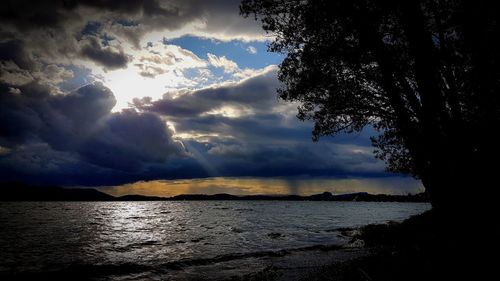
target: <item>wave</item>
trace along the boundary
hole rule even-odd
[[[127,275],[145,273],[155,275],[159,275],[175,271],[182,270],[188,267],[212,265],[219,263],[245,259],[251,258],[282,257],[293,253],[309,251],[330,251],[342,249],[343,245],[333,244],[331,245],[318,245],[296,248],[250,252],[246,253],[235,253],[206,258],[184,259],[158,264],[121,263],[117,264],[97,264],[75,263],[57,271],[27,272],[0,271],[0,277],[6,277],[5,280],[28,280],[32,279],[65,280],[87,280],[106,276],[121,275]]]

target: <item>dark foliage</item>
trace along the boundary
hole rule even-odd
[[[500,88],[499,57],[500,52],[498,19],[499,9],[492,1],[443,0],[437,1],[414,0],[402,1],[380,0],[318,0],[314,1],[242,0],[241,11],[244,16],[253,15],[262,21],[263,28],[277,38],[269,45],[270,51],[281,52],[288,55],[280,66],[279,78],[283,85],[278,95],[285,100],[300,102],[298,117],[315,121],[313,137],[316,141],[320,136],[359,131],[366,126],[373,126],[381,134],[372,138],[376,156],[386,161],[389,171],[408,173],[421,179],[430,195],[433,205],[447,210],[460,208],[465,201],[484,200],[484,196],[479,197],[464,196],[472,188],[479,184],[490,192],[497,192],[490,184],[496,168],[490,164],[498,161],[499,150],[492,134],[500,122],[500,101],[498,93]],[[452,192],[458,196],[449,197]]]

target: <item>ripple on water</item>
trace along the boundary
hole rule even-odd
[[[344,239],[336,235],[352,228],[371,223],[378,223],[393,220],[397,221],[422,212],[430,208],[428,204],[412,203],[322,202],[291,202],[225,201],[221,202],[201,201],[171,202],[160,201],[156,202],[43,202],[12,202],[0,204],[0,221],[3,225],[0,234],[0,269],[7,271],[30,267],[34,271],[44,270],[55,265],[87,274],[98,272],[126,272],[140,276],[143,272],[158,270],[163,265],[166,269],[247,257],[254,255],[279,254],[294,248],[345,243]]]

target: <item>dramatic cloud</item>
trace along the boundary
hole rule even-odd
[[[50,143],[53,147],[70,147],[80,136],[88,134],[96,124],[100,122],[110,111],[116,102],[112,93],[101,84],[88,85],[66,95],[51,94],[49,87],[33,83],[16,88],[4,84],[0,96],[2,132],[0,140],[17,145],[22,145],[34,141],[42,141]]]
[[[350,174],[365,175],[382,175],[383,165],[373,157],[372,150],[366,136],[350,143],[339,143],[327,138],[319,143],[311,143],[311,124],[301,122],[296,119],[296,105],[277,100],[275,90],[279,86],[276,76],[276,68],[271,67],[249,79],[217,87],[212,87],[195,91],[178,93],[175,97],[166,94],[162,100],[154,101],[147,98],[134,100],[134,105],[139,111],[159,113],[175,125],[176,136],[182,139],[188,150],[194,151],[212,166],[210,173],[214,176],[285,176],[301,174],[314,175]]]
[[[134,105],[141,110],[153,111],[171,117],[180,117],[184,116],[197,118],[201,115],[220,117],[237,117],[251,113],[271,111],[275,105],[276,109],[283,107],[290,107],[290,103],[277,104],[276,91],[279,85],[276,76],[276,67],[269,67],[260,73],[254,74],[254,77],[239,82],[221,86],[210,87],[191,92],[180,92],[175,95],[165,95],[163,99],[153,102],[148,98],[134,100]]]
[[[117,51],[113,51],[111,47],[107,47],[103,48],[97,39],[97,38],[92,37],[88,39],[90,43],[81,48],[81,54],[85,57],[95,62],[104,66],[105,68],[110,69],[123,68],[127,66],[128,58],[123,52],[122,50]]]
[[[158,116],[150,113],[139,114],[131,110],[120,113],[110,115],[106,121],[105,125],[97,129],[89,139],[82,144],[78,151],[84,159],[91,163],[101,166],[126,171],[139,171],[143,166],[143,164],[154,163],[163,163],[170,155],[182,155],[184,151],[182,144],[172,139],[172,133],[166,126],[165,122],[161,120]]]
[[[202,0],[74,1],[48,1],[7,0],[0,7],[0,180],[69,185],[114,185],[138,181],[214,177],[289,178],[304,177],[369,178],[374,179],[387,177],[382,163],[374,158],[368,137],[376,133],[369,127],[358,135],[322,139],[318,144],[311,141],[312,123],[298,121],[296,117],[297,104],[277,100],[276,89],[280,86],[277,77],[277,65],[284,56],[266,53],[266,45],[260,23],[239,16],[239,0],[206,1]],[[289,181],[291,187],[299,185]]]
[[[33,62],[29,55],[23,50],[21,41],[9,40],[11,41],[5,41],[0,43],[0,61],[10,61],[17,65],[20,69],[29,69],[33,66]]]
[[[6,30],[28,32],[49,29],[63,31],[80,31],[97,34],[120,37],[129,40],[138,47],[141,38],[152,31],[171,31],[180,30],[185,34],[192,34],[222,39],[263,39],[263,33],[258,23],[250,19],[244,19],[239,14],[239,0],[208,1],[198,0],[167,0],[163,1],[151,0],[125,1],[114,0],[108,1],[81,0],[77,1],[58,1],[42,0],[38,1],[18,0],[14,1],[6,0],[0,8],[0,21]]]
[[[222,40],[263,40],[262,31],[258,23],[250,19],[245,19],[239,15],[238,0],[215,1],[183,0],[172,0],[158,1],[154,0],[134,1],[28,1],[24,0],[12,1],[8,0],[0,6],[0,63],[1,67],[0,80],[7,83],[20,85],[44,79],[46,83],[56,84],[60,81],[49,81],[43,76],[45,66],[50,65],[66,68],[90,69],[92,76],[86,77],[88,82],[109,80],[105,71],[127,68],[131,63],[140,69],[138,73],[144,77],[152,78],[170,71],[161,66],[148,64],[147,58],[142,57],[144,50],[160,41],[189,34]],[[197,83],[205,83],[209,76],[206,70],[199,70],[205,76],[196,81],[185,81],[176,85],[192,86]],[[231,61],[223,57],[221,63],[226,71],[235,71],[236,67],[225,64]],[[179,60],[190,54],[181,54],[169,57],[179,65]],[[182,77],[190,74],[180,73],[178,68],[175,76]],[[163,81],[171,79],[171,75]]]
[[[199,88],[230,79],[235,81],[250,76],[257,66],[239,68],[237,62],[224,55],[214,54],[208,50],[202,54],[196,54],[185,48],[170,44],[169,41],[187,35],[201,37],[220,42],[239,42],[265,39],[259,24],[252,19],[246,19],[239,16],[239,0],[207,1],[192,0],[96,1],[24,1],[9,1],[0,6],[0,33],[2,37],[0,41],[0,81],[12,85],[22,85],[30,83],[42,84],[51,87],[52,91],[62,93],[60,84],[65,82],[65,90],[71,90],[89,83],[100,81],[113,91],[117,100],[116,110],[124,109],[133,98],[147,96],[157,99],[167,91],[182,88]],[[60,74],[54,74],[55,66]]]
[[[48,88],[35,84],[30,84],[16,89],[3,84],[0,93],[0,145],[6,152],[2,153],[0,160],[2,166],[26,162],[22,170],[32,167],[39,168],[50,163],[54,171],[58,173],[57,166],[68,161],[76,165],[95,165],[97,170],[105,168],[128,172],[139,172],[149,164],[165,162],[170,156],[181,156],[185,154],[182,144],[172,139],[172,133],[165,122],[153,113],[138,113],[132,110],[123,111],[119,113],[110,113],[116,102],[112,92],[101,84],[88,85],[68,94],[52,94]]]
[[[65,94],[50,93],[50,88],[35,84],[16,87],[3,84],[1,94],[1,110],[0,165],[8,178],[22,177],[29,173],[33,179],[57,183],[86,184],[119,184],[137,180],[219,176],[287,177],[300,175],[344,177],[348,176],[375,177],[385,176],[382,163],[374,159],[367,138],[327,140],[315,144],[310,141],[311,124],[298,121],[295,116],[296,105],[276,100],[275,88],[279,86],[275,67],[270,67],[250,78],[205,89],[166,94],[164,98],[156,101],[146,98],[135,100],[134,108],[114,113],[110,111],[116,102],[112,92],[100,83],[91,84]],[[91,176],[85,179],[83,172]]]

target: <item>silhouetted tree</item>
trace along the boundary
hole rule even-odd
[[[315,121],[313,135],[315,140],[324,135],[358,131],[369,125],[377,129],[381,135],[372,138],[376,156],[386,161],[389,171],[408,173],[421,179],[435,209],[453,212],[492,197],[492,192],[496,192],[496,173],[499,159],[499,148],[495,137],[500,119],[499,90],[500,86],[499,57],[500,51],[498,17],[500,13],[494,1],[416,0],[243,0],[240,9],[244,16],[254,15],[261,20],[265,30],[276,37],[269,47],[271,51],[285,53],[286,57],[280,66],[279,77],[283,85],[278,95],[285,100],[300,102],[298,117]]]

